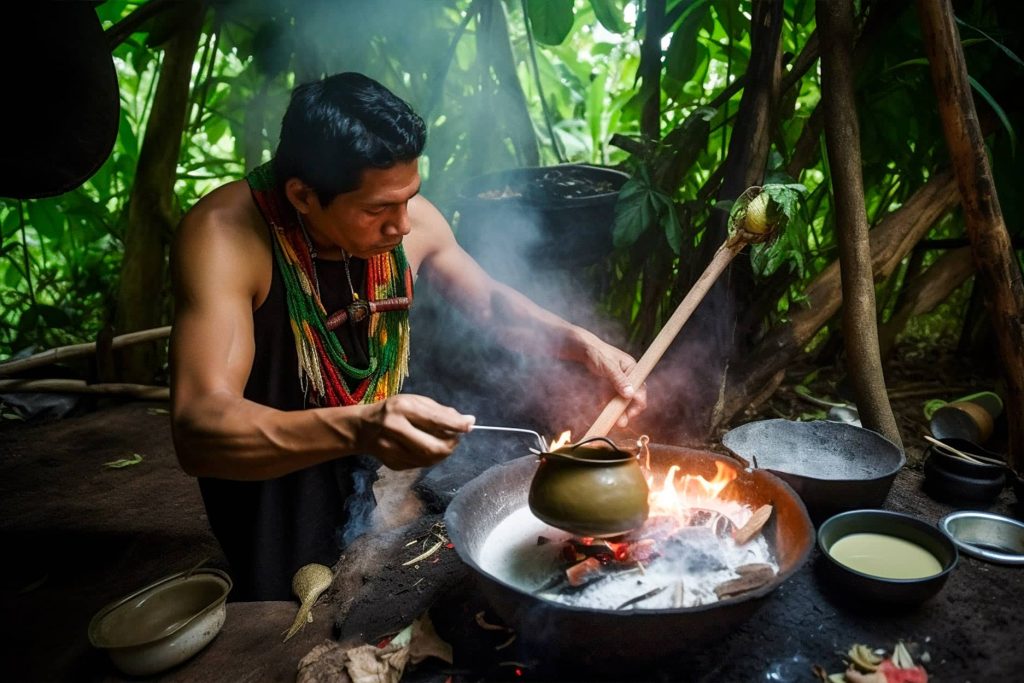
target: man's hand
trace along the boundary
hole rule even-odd
[[[457,445],[461,434],[469,431],[476,420],[473,416],[461,414],[452,408],[444,406],[427,397],[410,394],[399,394],[372,406],[363,426],[359,429],[358,442],[360,450],[374,455],[388,468],[396,470],[409,469],[431,465],[447,457]]]
[[[613,386],[616,393],[630,401],[626,411],[618,420],[617,426],[621,428],[627,426],[629,419],[638,415],[646,408],[647,402],[646,384],[638,388],[630,383],[628,376],[636,364],[635,359],[619,349],[604,342],[588,332],[577,335],[577,343],[581,345],[581,361],[593,375],[607,379]]]

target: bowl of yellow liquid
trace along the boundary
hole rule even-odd
[[[952,540],[940,530],[913,516],[889,511],[872,509],[848,511],[831,517],[822,524],[818,532],[818,546],[822,554],[822,568],[826,579],[842,589],[847,595],[888,604],[910,604],[922,602],[939,592],[958,561],[958,551]]]

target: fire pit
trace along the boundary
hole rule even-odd
[[[687,489],[701,479],[717,490],[699,492],[697,505],[662,515],[656,499],[649,522],[631,536],[607,541],[577,539],[549,530],[529,515],[526,493],[538,463],[532,455],[492,468],[462,488],[446,513],[447,528],[461,559],[471,568],[489,602],[516,633],[548,656],[566,656],[581,665],[599,665],[685,653],[726,635],[754,613],[766,597],[805,562],[813,543],[813,529],[802,502],[785,483],[765,471],[746,471],[729,458],[702,451],[651,444],[650,462],[655,478],[681,480]],[[736,538],[754,512],[770,505],[771,514],[757,539]],[[715,545],[714,539],[722,540],[720,551],[711,552]],[[658,559],[671,561],[660,568]]]

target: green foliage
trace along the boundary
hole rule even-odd
[[[428,142],[422,165],[425,192],[449,217],[455,214],[459,189],[470,176],[526,163],[587,162],[636,170],[618,198],[612,230],[615,249],[605,265],[603,309],[629,327],[638,344],[644,343],[685,293],[700,263],[706,226],[719,217],[717,173],[727,155],[742,89],[725,98],[721,93],[745,73],[751,55],[749,4],[726,0],[667,0],[667,35],[657,37],[662,63],[660,140],[639,142],[642,99],[636,96],[645,4],[637,0],[304,0],[212,1],[197,56],[173,199],[183,211],[210,190],[270,158],[292,86],[336,71],[357,70],[376,78],[412,104],[428,123]],[[161,65],[163,45],[181,20],[176,10],[158,14],[113,51],[120,85],[122,110],[114,150],[102,167],[81,187],[59,197],[21,202],[0,199],[0,359],[24,350],[90,340],[112,319],[127,207]],[[865,199],[872,224],[899,206],[947,159],[914,7],[861,2],[857,6],[890,9],[859,57],[857,89]],[[800,300],[806,284],[837,256],[828,168],[819,133],[805,136],[820,99],[820,79],[814,66],[779,100],[765,190],[789,224],[775,244],[751,250],[754,273],[784,283],[784,292],[764,323],[777,322]],[[990,109],[998,127],[991,140],[993,163],[1008,226],[1021,226],[1023,207],[1013,180],[1023,172],[1015,151],[1022,114],[1013,106],[1021,73],[1021,35],[1011,29],[1016,6],[1006,0],[984,0],[966,5],[958,19],[979,110]],[[815,28],[813,0],[785,0],[782,45],[790,65]],[[140,6],[135,0],[106,0],[95,8],[105,27],[115,24]],[[957,215],[938,225],[933,237],[962,237],[963,223]],[[611,143],[615,134],[638,143],[632,153]],[[941,309],[953,329],[963,307]],[[800,143],[806,155],[801,166],[791,170]]]
[[[558,45],[562,43],[572,28],[574,21],[573,0],[527,0],[529,18],[535,39],[540,43],[550,45]]]
[[[620,191],[615,210],[613,229],[614,247],[621,249],[630,248],[639,240],[642,234],[650,230],[661,232],[674,254],[679,255],[681,248],[681,235],[679,222],[674,203],[670,197],[652,185],[649,171],[642,166],[635,176],[628,181]]]

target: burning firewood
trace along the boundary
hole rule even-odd
[[[598,558],[590,557],[565,570],[565,574],[569,585],[575,587],[581,586],[598,575],[602,573],[602,564]]]
[[[738,567],[735,571],[740,574],[739,578],[730,580],[716,586],[714,590],[719,599],[723,599],[741,594],[761,587],[769,583],[775,577],[775,571],[771,566],[759,563]]]
[[[761,529],[770,517],[773,511],[773,506],[769,504],[765,504],[758,508],[747,522],[734,533],[734,539],[738,545],[743,545],[750,541]]]

